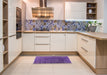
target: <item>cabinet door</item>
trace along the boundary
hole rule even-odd
[[[51,35],[51,51],[66,51],[65,48],[65,34],[63,33],[54,33],[52,34]]]
[[[34,33],[24,33],[23,36],[23,51],[34,51],[35,50],[34,47],[35,49],[34,45],[34,41],[35,43],[34,38]]]
[[[0,73],[3,69],[3,56],[2,45],[2,40],[0,40]]]
[[[9,45],[8,43],[9,47],[8,45],[9,58],[9,63],[10,63],[16,58],[18,54],[17,53],[17,49],[16,36],[11,36],[13,37],[9,37],[9,42],[8,40]]]
[[[15,0],[8,0],[8,6],[9,4],[8,9],[8,14],[9,12],[8,17],[9,15],[8,20],[8,36],[10,36],[16,34],[16,5]]]
[[[3,3],[2,5],[2,0],[0,0],[0,38],[2,38],[2,33],[3,35],[2,30],[2,7]]]
[[[65,19],[86,19],[86,2],[65,2]]]
[[[22,38],[16,40],[17,42],[17,53],[19,54],[22,50]]]
[[[77,35],[75,34],[66,34],[66,51],[77,51]]]

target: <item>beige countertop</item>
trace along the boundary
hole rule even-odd
[[[87,36],[94,38],[98,40],[107,40],[107,33],[103,33],[95,32],[82,32],[70,31],[23,31],[23,33],[75,33]]]

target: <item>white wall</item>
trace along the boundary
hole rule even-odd
[[[54,19],[56,19],[63,20],[64,18],[64,9],[65,11],[64,6],[64,1],[66,0],[48,0],[47,3],[48,1],[47,6],[49,7],[53,7],[54,9]],[[31,8],[34,7],[39,7],[39,0],[23,0],[26,4],[26,18],[27,20],[31,19],[35,19],[33,18],[32,17],[32,12]],[[68,0],[66,1],[70,1],[75,2],[73,1],[78,2],[91,2],[94,0]]]
[[[16,2],[16,7],[22,8],[22,0],[15,0]]]
[[[22,31],[24,31],[24,28],[26,20],[26,4],[23,0],[22,3]]]
[[[48,0],[48,4],[47,2],[48,6],[49,7],[53,7],[54,9],[54,19],[56,20],[60,19],[58,20],[64,20],[64,0]]]
[[[33,19],[32,16],[32,7],[39,7],[39,3],[38,0],[23,0],[26,4],[26,18],[27,20],[32,19]]]
[[[48,6],[47,4],[48,7],[53,7],[54,9],[54,19],[64,19],[64,0],[48,0],[48,4],[47,2]],[[33,19],[32,16],[32,7],[39,7],[39,0],[23,0],[26,4],[26,18],[27,20],[32,19]]]

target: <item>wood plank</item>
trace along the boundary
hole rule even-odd
[[[107,75],[107,41],[106,40],[104,41],[97,40],[96,43],[96,72],[100,74],[105,74],[106,73]]]
[[[28,51],[24,51],[24,53],[23,51],[21,55],[78,55],[77,51],[71,52],[63,52],[65,51],[61,52],[57,51],[52,52],[48,51],[50,52],[47,51],[43,52],[44,51],[39,52],[38,50],[38,52],[34,51],[30,52]]]
[[[8,52],[8,51],[4,51],[3,54],[9,53]]]

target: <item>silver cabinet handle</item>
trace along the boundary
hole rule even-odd
[[[15,34],[8,37],[13,37],[17,35]]]
[[[83,47],[80,48],[82,49],[87,52],[89,51],[87,50]]]
[[[49,44],[35,44],[38,45],[51,45]]]
[[[44,38],[48,38],[50,36],[36,36],[34,37]]]
[[[87,42],[89,41],[83,38],[82,39],[83,41]]]

